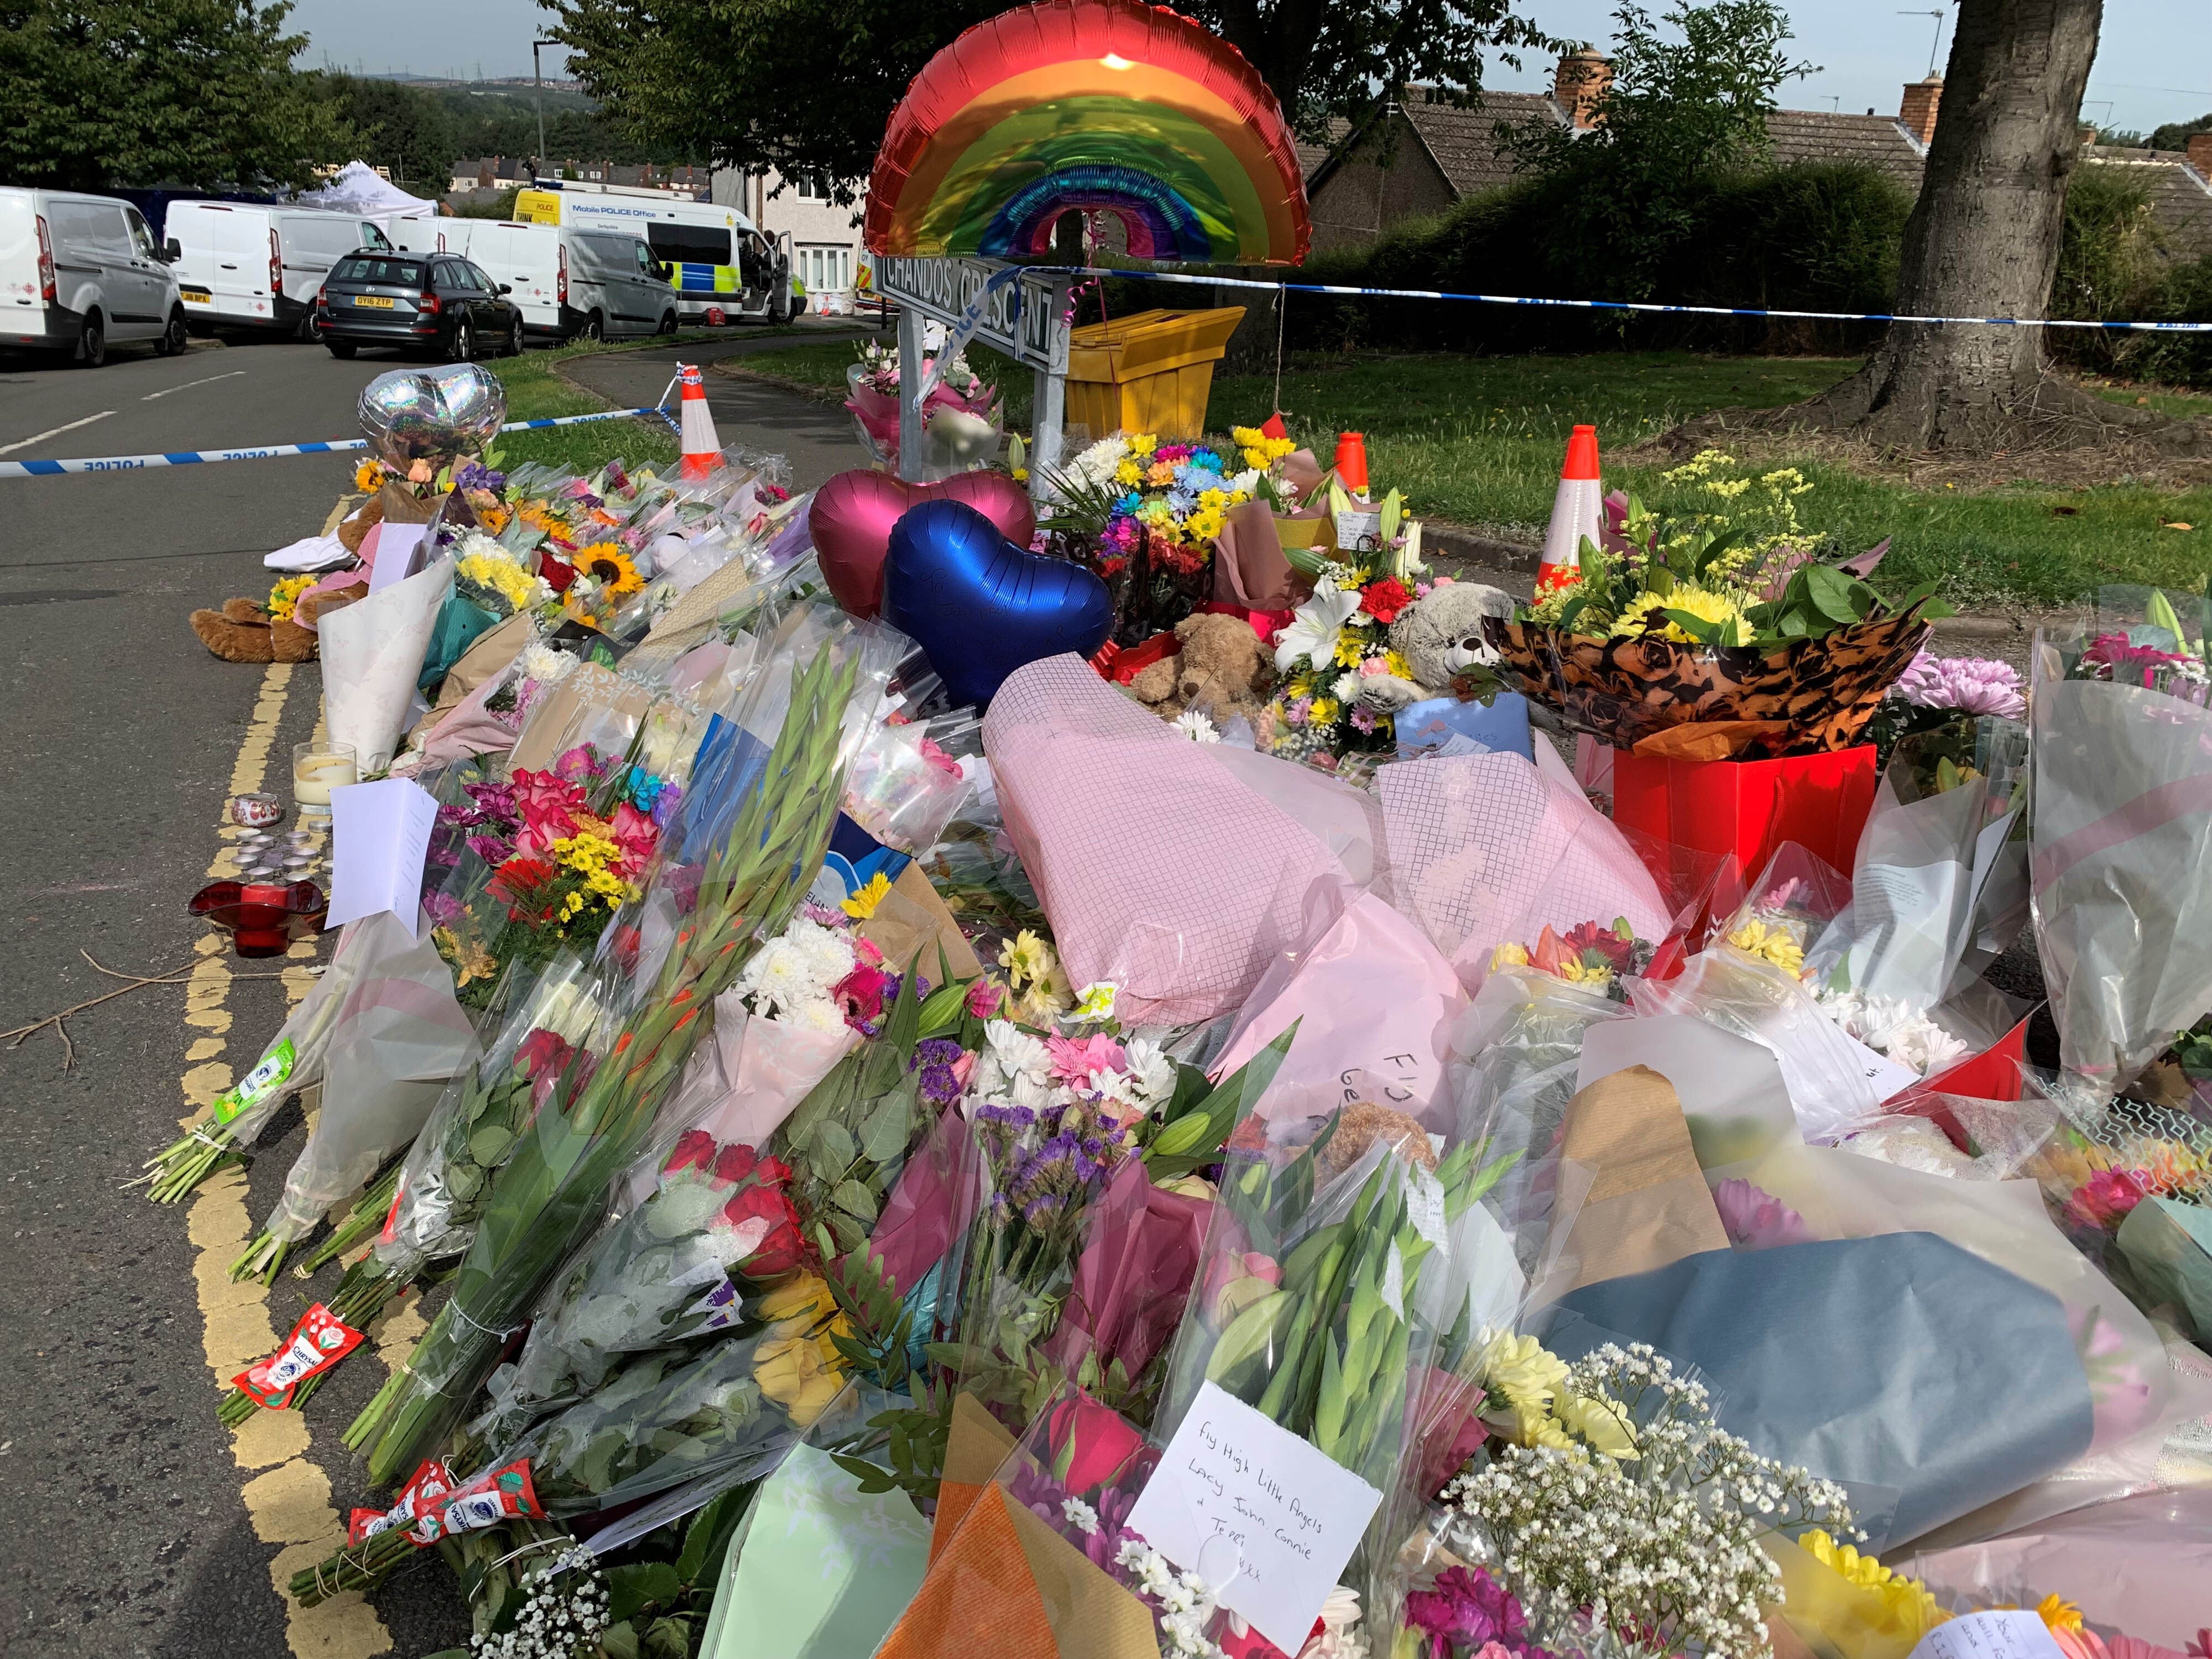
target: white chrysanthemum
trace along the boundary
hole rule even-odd
[[[573,655],[556,650],[541,641],[533,641],[520,654],[520,669],[525,677],[534,683],[544,684],[558,683],[574,671],[579,659]]]
[[[1177,732],[1203,744],[1220,742],[1220,733],[1211,718],[1202,712],[1194,710],[1187,710],[1177,715],[1171,724]]]
[[[810,1031],[829,1033],[848,1029],[843,1011],[837,1003],[825,997],[819,997],[804,1004],[785,1018],[787,1023]]]
[[[1162,1105],[1172,1097],[1176,1083],[1176,1066],[1157,1042],[1139,1036],[1128,1039],[1125,1044],[1125,1070],[1139,1101],[1148,1106]]]
[[[1049,1078],[1051,1066],[1050,1054],[1044,1042],[1007,1020],[994,1018],[986,1024],[986,1036],[990,1047],[990,1055],[1008,1081],[1025,1079],[1040,1084]]]

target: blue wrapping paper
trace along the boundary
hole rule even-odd
[[[1598,1329],[1567,1321],[1557,1334],[1557,1352],[1571,1360],[1606,1339],[1644,1341],[1680,1365],[1696,1366],[1717,1397],[1720,1424],[1762,1454],[1847,1485],[1893,1489],[1899,1494],[1889,1539],[1909,1540],[2014,1491],[2075,1459],[2091,1444],[2094,1401],[2062,1304],[2050,1293],[1931,1233],[1906,1232],[1748,1250],[1702,1252],[1653,1272],[1583,1285],[1558,1304]]]

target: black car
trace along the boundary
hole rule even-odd
[[[449,361],[465,362],[479,356],[520,355],[524,346],[524,317],[520,309],[506,297],[511,288],[495,283],[471,261],[452,254],[363,250],[341,258],[333,265],[316,300],[315,325],[333,356],[349,360],[362,345],[433,351]]]

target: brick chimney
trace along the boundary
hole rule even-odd
[[[2186,142],[2185,153],[2188,161],[2202,177],[2212,181],[2212,131],[2191,136]]]
[[[1929,143],[1936,127],[1943,83],[1940,76],[1931,75],[1922,82],[1906,84],[1904,88],[1899,120],[1923,146]]]
[[[1595,107],[1609,88],[1614,75],[1609,61],[1600,52],[1586,49],[1561,56],[1555,74],[1554,98],[1577,129],[1589,129],[1596,124]]]

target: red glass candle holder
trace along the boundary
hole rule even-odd
[[[242,957],[264,957],[281,954],[295,940],[320,933],[329,900],[316,883],[264,884],[228,880],[212,883],[192,896],[190,911],[232,933],[236,954]]]

